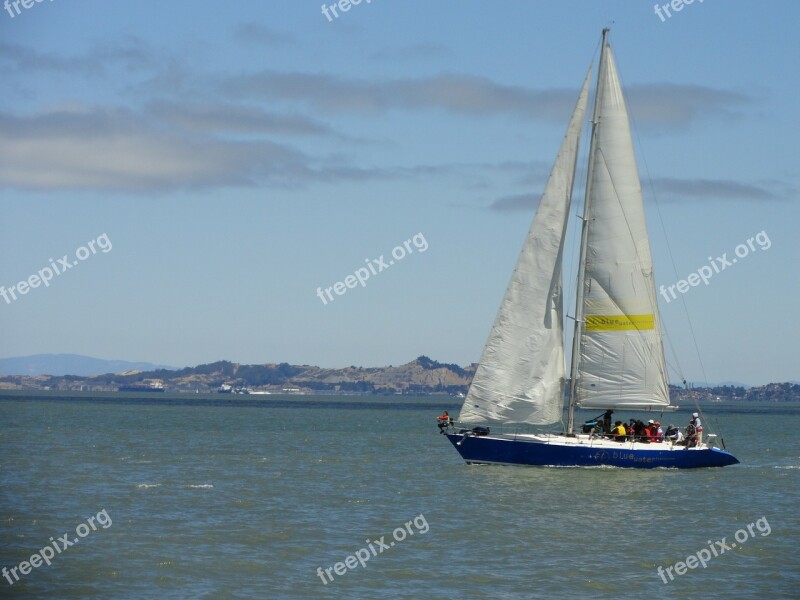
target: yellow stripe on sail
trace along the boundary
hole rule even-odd
[[[609,331],[632,330],[651,330],[655,328],[654,318],[654,314],[641,314],[637,315],[586,315],[586,331]]]

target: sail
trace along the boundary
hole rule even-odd
[[[562,415],[564,382],[563,311],[561,272],[563,245],[567,224],[581,129],[587,103],[589,79],[588,73],[558,155],[493,326],[459,417],[460,421],[544,424],[560,421]]]
[[[583,274],[583,299],[579,330],[579,358],[576,387],[578,406],[592,408],[641,408],[669,406],[669,396],[651,254],[645,220],[640,182],[636,165],[627,111],[611,49],[606,44],[598,75],[595,126],[587,186],[587,208],[585,214],[587,231]]]

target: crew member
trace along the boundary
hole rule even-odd
[[[611,423],[612,415],[614,411],[612,410],[607,410],[603,416],[603,433],[607,434],[612,432]]]
[[[696,434],[696,446],[700,446],[702,443],[702,439],[703,429],[699,415],[697,411],[692,414],[692,423],[694,427]]]
[[[439,428],[441,434],[444,434],[447,427],[453,424],[452,418],[449,416],[448,411],[444,411],[437,419],[437,425]]]

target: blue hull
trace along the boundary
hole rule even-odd
[[[728,452],[715,448],[666,450],[662,449],[635,449],[628,443],[594,445],[590,443],[569,445],[554,443],[544,443],[527,439],[519,439],[512,436],[477,436],[448,433],[447,437],[462,457],[468,463],[485,463],[548,466],[611,466],[629,468],[687,468],[720,467],[740,462]]]

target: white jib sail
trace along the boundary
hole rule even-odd
[[[562,256],[581,130],[586,108],[590,75],[588,73],[555,163],[485,347],[458,420],[469,422],[489,422],[546,424],[559,421],[562,415],[565,372],[563,343]]]
[[[594,161],[590,190],[586,258],[584,269],[584,296],[577,384],[579,406],[595,408],[644,408],[670,405],[651,254],[645,220],[640,182],[636,165],[627,112],[614,59],[610,47],[606,47],[606,60],[601,61],[597,92],[599,96]]]

